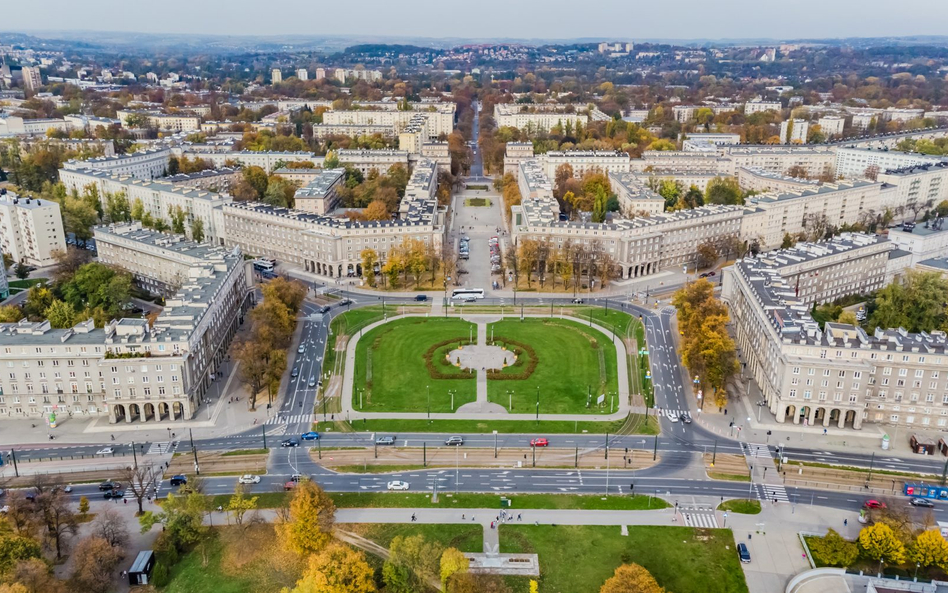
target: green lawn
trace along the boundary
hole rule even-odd
[[[238,456],[249,455],[266,454],[269,452],[268,449],[246,449],[242,450],[238,450],[226,451],[221,454],[221,456]]]
[[[483,198],[469,198],[464,201],[464,205],[470,207],[488,207],[492,205],[491,199]]]
[[[662,586],[675,593],[740,593],[748,591],[736,551],[732,531],[721,529],[698,529],[687,527],[629,526],[629,536],[621,536],[619,526],[536,526],[517,524],[507,524],[500,527],[500,553],[538,553],[541,573],[538,590],[551,593],[597,593],[604,581],[612,575],[615,568],[625,562],[635,562],[647,568]]]
[[[329,493],[338,508],[470,508],[499,509],[501,496],[496,494],[476,493],[440,493],[436,503],[431,503],[430,494],[415,492],[400,493],[390,492],[358,492],[354,493]],[[627,496],[574,495],[566,494],[509,494],[507,498],[512,501],[512,509],[574,509],[597,510],[642,510],[667,508],[668,504],[662,499],[643,495]],[[258,497],[258,508],[274,508],[282,505],[290,494],[282,492],[263,492],[251,494]],[[218,495],[213,497],[213,506],[226,506],[231,495]]]
[[[479,553],[483,551],[483,530],[480,524],[424,524],[420,523],[410,524],[352,524],[340,523],[335,525],[340,529],[355,533],[372,541],[387,549],[394,538],[400,536],[407,537],[417,535],[423,535],[426,541],[438,544],[442,548],[455,547],[463,552],[474,553]]]
[[[245,577],[224,571],[221,565],[222,545],[218,537],[210,537],[206,545],[208,550],[207,563],[205,567],[201,552],[195,551],[183,555],[180,561],[171,569],[171,580],[168,586],[162,589],[162,593],[204,593],[210,591],[217,593],[248,593],[254,590],[254,581],[250,576]]]
[[[535,371],[530,377],[522,380],[488,380],[488,400],[507,407],[512,403],[512,413],[535,413],[538,392],[540,413],[609,413],[610,393],[617,393],[617,371],[616,348],[609,337],[596,330],[577,322],[560,319],[527,318],[523,322],[516,318],[503,320],[488,326],[488,338],[493,330],[495,340],[502,337],[531,345],[535,351],[538,361]],[[604,408],[596,406],[596,397],[606,393]],[[591,395],[592,404],[587,409],[587,394]]]
[[[759,500],[739,499],[732,499],[721,503],[717,508],[722,511],[728,511],[740,514],[759,514],[761,511],[761,505]]]
[[[362,336],[356,348],[354,386],[365,386],[364,410],[376,412],[425,412],[428,408],[428,397],[430,393],[430,412],[452,412],[450,391],[455,391],[454,402],[455,408],[476,400],[476,387],[473,374],[463,379],[433,379],[425,366],[424,354],[435,343],[454,338],[467,340],[474,325],[463,320],[450,318],[426,318],[415,317],[395,320],[375,328]],[[452,368],[435,359],[434,366],[445,371]],[[358,408],[359,400],[358,391],[353,396],[353,403]]]
[[[448,432],[468,434],[474,433],[491,434],[494,430],[504,434],[514,433],[533,434],[575,434],[586,433],[603,434],[607,433],[616,434],[626,425],[627,420],[623,419],[610,422],[572,421],[539,421],[493,420],[489,421],[477,420],[434,420],[429,422],[423,419],[369,419],[352,421],[350,425],[353,430],[365,432],[392,433],[396,434],[410,432]],[[653,415],[645,425],[643,415],[633,415],[630,421],[634,427],[633,434],[655,435],[658,431],[658,426]]]
[[[9,287],[13,288],[28,289],[35,285],[40,284],[44,284],[48,282],[48,278],[30,278],[24,279],[10,280],[8,283]]]

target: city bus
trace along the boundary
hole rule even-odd
[[[274,270],[274,261],[263,258],[260,258],[253,261],[253,265],[256,271],[267,272],[272,273]]]
[[[451,298],[455,300],[480,299],[484,298],[484,289],[473,289],[463,288],[461,289],[453,289]]]

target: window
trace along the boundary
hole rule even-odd
[[[800,373],[800,367],[793,367],[792,372],[792,374],[797,375],[801,374]]]

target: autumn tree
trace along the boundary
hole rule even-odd
[[[372,593],[376,591],[373,569],[367,563],[363,553],[343,544],[332,542],[319,552],[310,556],[308,565],[297,585],[290,593]]]
[[[225,508],[225,509],[234,520],[235,524],[239,526],[243,524],[243,520],[246,513],[255,510],[257,507],[259,496],[247,497],[246,487],[239,483]]]
[[[80,541],[73,554],[73,558],[75,569],[71,580],[76,591],[87,591],[91,593],[106,593],[112,589],[112,576],[118,563],[121,559],[120,552],[107,541],[94,535]]]
[[[891,564],[899,564],[903,562],[905,557],[905,547],[890,527],[882,522],[862,528],[858,538],[858,546],[864,557],[874,560],[884,560]]]
[[[137,502],[139,515],[144,512],[143,501],[150,492],[154,492],[156,483],[162,475],[162,471],[154,466],[143,463],[133,467],[126,467],[122,474],[122,481],[126,486],[127,491],[131,493]]]
[[[113,547],[118,548],[121,552],[129,542],[129,533],[124,518],[115,510],[111,508],[107,508],[97,513],[92,525],[92,534],[96,537],[105,540]]]
[[[600,589],[600,593],[664,593],[665,589],[659,585],[650,572],[640,565],[631,563],[622,565],[616,569],[613,576],[606,580]]]
[[[378,253],[373,249],[364,249],[360,254],[362,262],[362,272],[367,284],[371,287],[375,287],[376,283],[376,276],[375,267],[378,261]]]
[[[447,581],[454,575],[458,573],[467,572],[469,568],[469,561],[465,555],[456,548],[452,547],[445,549],[441,556],[440,563],[440,575],[442,586],[442,590],[446,590]]]
[[[408,593],[412,591],[423,589],[427,584],[437,579],[440,572],[440,565],[441,549],[437,544],[426,541],[423,535],[415,535],[410,537],[398,536],[393,539],[389,547],[389,559],[384,563],[382,572],[383,580],[390,590],[396,593]]]
[[[295,488],[289,510],[290,520],[275,525],[277,533],[286,548],[301,555],[317,553],[331,540],[331,531],[334,520],[335,506],[328,494],[314,482],[307,481],[301,483]]]
[[[45,537],[55,551],[57,559],[61,558],[66,545],[67,540],[78,532],[78,521],[68,497],[61,489],[53,492],[47,492],[37,496],[36,502],[45,530]]]
[[[59,581],[53,573],[49,564],[43,559],[37,557],[18,560],[9,574],[9,580],[24,588],[24,593],[61,593],[65,591],[63,582]],[[0,587],[0,593],[4,591],[3,587]]]
[[[814,559],[821,565],[829,566],[848,567],[858,558],[859,549],[856,543],[846,540],[833,529],[829,529],[826,535],[821,538],[813,538],[809,545]]]
[[[743,192],[735,177],[715,177],[708,182],[705,193],[705,203],[710,204],[721,204],[740,205],[744,203]]]
[[[242,341],[235,345],[234,357],[239,363],[239,375],[241,379],[250,389],[250,408],[254,410],[257,395],[261,390],[265,383],[269,365],[266,357],[270,350],[263,344],[253,338]]]
[[[948,568],[948,543],[937,528],[920,533],[908,550],[907,556],[909,560],[918,564],[924,567],[937,566],[943,569]]]

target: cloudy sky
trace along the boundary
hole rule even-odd
[[[413,37],[603,38],[629,40],[648,38],[707,39],[768,37],[777,38],[818,38],[948,34],[948,2],[944,0],[914,0],[906,4],[888,0],[797,0],[793,2],[763,2],[759,0],[675,0],[660,2],[653,0],[470,0],[366,0],[345,1],[311,0],[282,0],[271,3],[247,0],[47,0],[40,3],[4,0],[0,16],[0,30],[30,31],[55,30],[126,31],[154,33],[273,34],[399,35]]]

